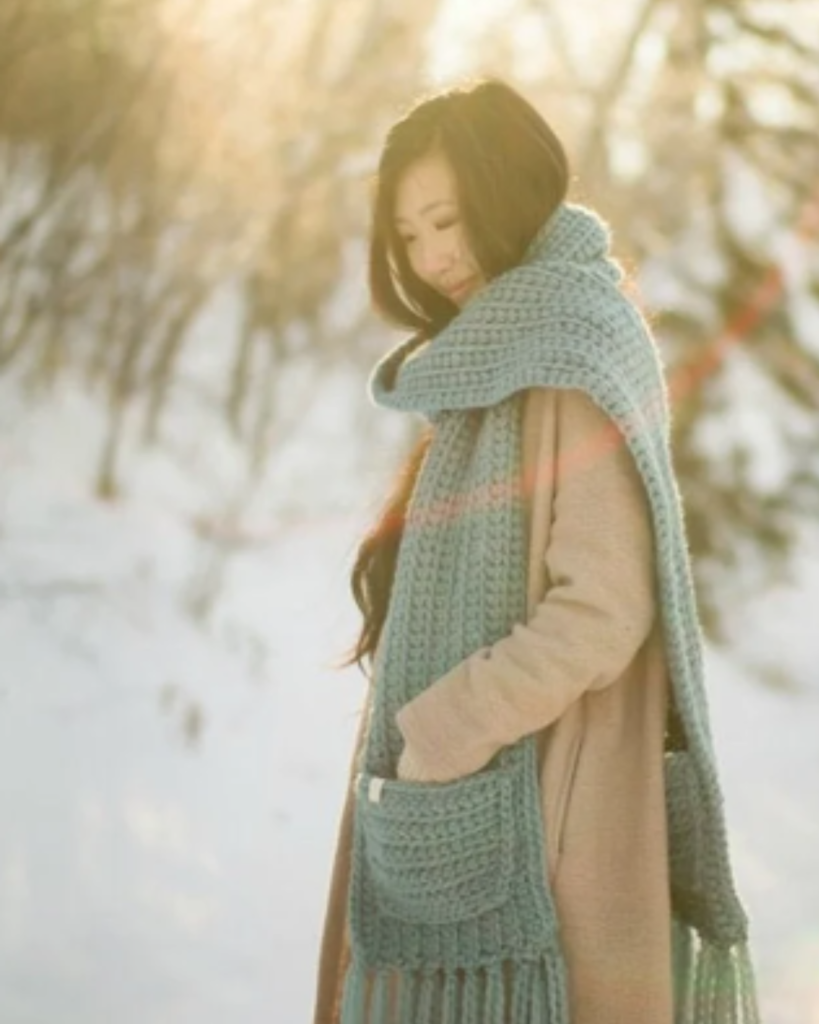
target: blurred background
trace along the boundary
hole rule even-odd
[[[407,418],[372,409],[364,387],[373,361],[397,340],[368,310],[366,248],[370,180],[386,128],[421,94],[473,74],[500,74],[521,89],[554,125],[574,160],[573,199],[593,205],[613,223],[617,249],[662,346],[674,405],[674,445],[708,643],[709,686],[737,870],[750,913],[767,1024],[819,1024],[819,183],[819,6],[803,0],[429,0],[3,0],[0,4],[0,1024],[205,1024],[308,1021],[334,835],[364,682],[357,671],[332,669],[359,624],[346,582],[355,551],[411,438]]]

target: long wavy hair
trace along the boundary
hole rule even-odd
[[[560,140],[536,109],[512,87],[496,79],[485,79],[475,84],[451,89],[421,101],[389,130],[379,162],[375,182],[369,253],[369,286],[374,307],[388,322],[414,330],[419,342],[434,336],[458,314],[458,307],[421,280],[412,269],[394,219],[398,185],[410,166],[427,155],[439,154],[450,163],[456,185],[460,217],[469,246],[487,281],[517,265],[540,227],[566,197],[569,183],[568,159]],[[371,667],[386,618],[407,506],[432,435],[428,429],[419,439],[398,474],[377,519],[360,544],[351,577],[351,590],[364,619],[359,637],[343,664],[357,664],[366,672],[365,662]]]

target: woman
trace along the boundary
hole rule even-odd
[[[371,380],[372,397],[385,406],[421,414],[430,424],[377,525],[361,546],[352,585],[365,620],[353,660],[373,666],[367,713],[363,716],[339,838],[322,950],[315,1024],[751,1024],[757,1017],[745,918],[733,886],[703,688],[700,639],[680,507],[671,466],[665,383],[655,347],[642,319],[624,295],[604,224],[588,210],[566,203],[569,170],[561,143],[533,107],[501,81],[488,81],[419,103],[388,135],[378,172],[371,246],[371,288],[376,307],[415,334],[378,362]]]

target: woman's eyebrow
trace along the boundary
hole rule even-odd
[[[437,200],[427,204],[418,211],[418,215],[422,216],[438,207],[445,206],[451,206],[455,205],[453,200]],[[409,223],[406,218],[396,217],[395,220],[395,224]]]

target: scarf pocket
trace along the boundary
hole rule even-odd
[[[494,768],[448,783],[421,783],[381,778],[365,772],[359,774],[357,790],[363,851],[376,897],[383,915],[408,923],[439,925],[454,924],[476,918],[502,906],[509,898],[515,864],[513,803],[515,778],[510,768]]]
[[[700,887],[698,856],[702,848],[702,793],[697,779],[695,762],[692,756],[686,749],[668,751],[665,756],[665,789],[671,881],[673,891],[679,902],[691,902]]]
[[[711,895],[729,876],[727,837],[723,826],[722,806],[712,806],[715,795],[720,796],[715,779],[703,780],[700,773],[708,763],[685,748],[665,753],[665,796],[668,834],[670,885],[673,912],[721,947],[727,948],[746,941],[748,924],[745,912],[733,887],[723,890],[719,913],[714,915]]]
[[[348,904],[348,917],[357,971],[396,969],[475,969],[508,960],[536,962],[559,953],[556,912],[546,874],[536,737],[530,736],[501,751],[492,764],[470,776],[447,783],[421,783],[380,777],[367,767],[356,777],[352,860]]]

